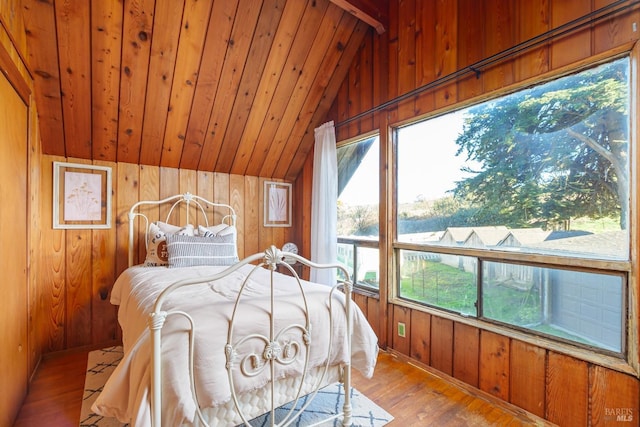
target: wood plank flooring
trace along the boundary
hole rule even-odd
[[[354,386],[394,416],[390,426],[428,426],[459,427],[552,425],[536,417],[472,388],[454,384],[404,361],[390,353],[381,352],[373,379],[365,379],[354,369]],[[28,427],[46,425],[50,427],[63,427],[78,426],[87,358],[87,351],[81,351],[48,356],[44,358],[31,384],[29,393],[13,427]]]

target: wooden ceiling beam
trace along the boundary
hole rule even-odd
[[[329,0],[333,3],[371,26],[376,30],[378,34],[382,34],[388,26],[388,5],[386,0]]]

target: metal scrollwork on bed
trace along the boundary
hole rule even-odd
[[[264,252],[250,256],[211,277],[182,280],[166,288],[157,299],[148,324],[152,334],[152,418],[156,426],[161,425],[161,389],[162,367],[161,361],[162,329],[168,316],[177,315],[185,317],[190,325],[189,340],[190,357],[189,364],[192,394],[197,398],[193,357],[195,329],[194,321],[187,313],[180,311],[163,311],[163,305],[172,293],[183,287],[211,283],[222,279],[246,265],[252,264],[252,269],[242,283],[234,303],[225,346],[226,367],[233,401],[244,424],[251,425],[250,421],[238,399],[235,384],[236,375],[251,377],[268,372],[272,389],[280,366],[285,366],[302,361],[303,367],[291,409],[276,421],[275,409],[283,403],[275,400],[275,391],[271,389],[270,426],[286,426],[293,422],[309,405],[320,388],[325,385],[324,379],[329,367],[330,355],[333,349],[333,333],[329,334],[326,362],[310,388],[307,379],[309,359],[311,353],[313,325],[309,314],[310,310],[304,284],[293,268],[285,260],[291,260],[313,268],[337,268],[345,279],[331,289],[327,308],[330,314],[329,331],[334,329],[333,310],[344,310],[346,314],[347,354],[351,354],[351,294],[352,288],[348,272],[340,265],[317,264],[293,253],[283,252],[273,245]],[[253,274],[258,269],[268,269],[271,275],[269,298],[269,323],[266,334],[258,333],[244,334],[243,329],[235,327],[244,300],[250,298],[246,292]],[[277,281],[283,275],[276,272],[279,267],[284,267],[296,281],[304,313],[304,321],[285,325],[278,325],[278,313],[276,308],[278,304]],[[342,417],[342,425],[351,426],[351,403],[349,393],[345,393],[342,410],[324,420]],[[350,362],[342,363],[341,379],[345,390],[350,390],[351,384]],[[197,404],[197,414],[201,423],[208,426],[208,422]],[[309,396],[305,404],[296,409],[297,403],[304,396]],[[252,349],[244,352],[237,349],[246,345]],[[292,337],[292,330],[297,330],[297,339]],[[337,308],[333,305],[343,301],[344,305]]]

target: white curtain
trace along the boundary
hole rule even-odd
[[[311,260],[318,263],[337,263],[337,186],[338,179],[335,128],[332,120],[315,129],[315,140],[312,189],[311,224]],[[310,276],[311,281],[333,286],[336,282],[336,273],[334,269],[312,269]]]

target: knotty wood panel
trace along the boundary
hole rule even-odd
[[[193,98],[199,70],[202,51],[212,5],[212,0],[205,1],[199,0],[186,0],[182,16],[182,21],[173,81],[171,85],[171,96],[165,126],[160,165],[177,168],[179,166]],[[166,31],[161,26],[158,31]]]
[[[591,54],[591,35],[588,28],[584,28],[580,30],[572,33],[570,37],[564,37],[557,40],[551,45],[551,64],[552,68],[558,68],[585,58]],[[568,0],[560,2],[554,2],[551,12],[551,28],[556,28],[590,12],[591,11],[590,2],[586,2],[579,0]]]
[[[431,347],[430,342],[431,320],[431,316],[430,314],[415,310],[411,310],[411,345],[410,354],[411,358],[418,360],[426,365],[430,365],[430,355]]]
[[[454,334],[453,321],[432,315],[431,322],[431,352],[430,356],[431,362],[431,366],[448,375],[453,376],[453,338]]]
[[[544,417],[545,404],[545,384],[546,352],[544,349],[516,340],[511,340],[510,359],[510,369],[509,386],[511,395],[510,402],[528,411],[539,416]]]
[[[482,16],[486,13],[487,2],[476,2],[473,0],[459,0],[459,22],[465,23],[459,27],[459,35],[457,49],[457,62],[460,68],[470,66],[485,57],[485,37],[490,37],[489,32],[484,31],[486,24],[475,17],[479,15]],[[483,83],[484,79],[472,72],[458,80],[458,94],[459,100],[468,99],[483,93]]]
[[[507,2],[500,0],[491,0],[483,2],[485,7],[485,17],[484,22],[487,27],[493,29],[489,32],[486,32],[484,39],[485,45],[484,56],[490,56],[509,48],[515,44],[515,28],[512,24],[513,20],[513,9],[515,6],[515,2]],[[486,92],[498,89],[509,85],[514,82],[514,65],[512,60],[489,67],[483,73],[484,91]]]
[[[545,418],[559,425],[574,425],[579,426],[587,425],[588,413],[588,367],[587,363],[553,352],[548,353],[548,365],[546,375],[546,409]]]
[[[149,92],[145,101],[145,105],[140,152],[140,158],[143,163],[156,165],[160,163],[162,152],[162,147],[158,142],[164,137],[168,112],[173,108],[170,103],[171,99],[171,85],[174,80],[174,73],[178,51],[174,46],[178,46],[183,13],[185,6],[185,0],[157,0],[154,18],[154,27],[162,29],[155,32],[151,46],[151,50],[148,77],[148,84],[153,85],[156,89]]]
[[[630,376],[609,370],[599,366],[591,366],[589,369],[589,392],[590,400],[595,403],[590,404],[590,425],[594,426],[621,423],[631,423],[636,422],[640,412],[640,400],[639,383],[637,379]]]
[[[478,388],[479,376],[479,348],[480,334],[478,329],[472,326],[456,322],[454,325],[453,362],[453,376],[458,379]]]
[[[521,43],[549,30],[550,28],[549,16],[550,4],[547,0],[530,0],[525,2],[518,2],[516,5],[516,17],[518,24],[516,27],[518,43]],[[543,45],[532,50],[523,53],[515,58],[515,73],[517,81],[521,81],[533,76],[542,74],[549,70],[549,46]]]
[[[151,46],[150,46],[153,22],[154,0],[134,0],[126,3],[123,22],[121,69],[119,101],[117,162],[137,163],[139,157],[144,113],[144,101],[147,90],[147,84]]]
[[[120,69],[123,10],[121,3],[102,1],[91,3],[91,74],[93,114],[92,119],[93,158],[112,162],[116,160],[117,148],[117,126],[120,74],[116,71]]]
[[[480,389],[500,398],[508,401],[509,395],[509,353],[510,347],[508,338],[489,331],[482,331],[480,335],[480,363],[479,386]]]

